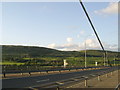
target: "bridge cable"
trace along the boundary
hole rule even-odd
[[[84,11],[89,22],[97,38],[101,47],[104,52],[106,58],[106,52],[101,41],[99,36],[98,35],[94,26],[90,18],[90,17],[87,12],[84,5],[83,6],[82,0],[79,0],[80,3]],[[109,61],[108,62],[109,64]]]

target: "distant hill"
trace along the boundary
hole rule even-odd
[[[22,46],[6,45],[2,45],[2,61],[3,63],[1,64],[6,65],[34,65],[47,66],[51,66],[56,65],[54,66],[59,66],[63,65],[63,60],[66,59],[68,61],[69,65],[74,66],[84,66],[84,60],[85,52],[84,50],[80,51],[61,51],[53,49],[43,47],[29,46]],[[104,54],[102,50],[89,50],[85,51],[87,52],[87,63],[89,63],[89,65],[94,65],[94,62],[97,61],[98,61],[100,65],[101,64],[103,63],[103,58]],[[117,52],[107,51],[107,54],[109,58],[109,60],[113,62],[114,56],[117,55]]]
[[[2,48],[2,52],[3,58],[6,57],[12,57],[10,56],[17,57],[83,57],[84,55],[84,50],[82,51],[61,51],[53,49],[43,47],[29,46],[21,46],[7,45],[3,45]],[[101,50],[87,50],[87,56],[90,57],[99,57],[103,56],[103,51]],[[117,54],[117,52],[107,51],[108,55],[113,56],[116,54]]]
[[[28,46],[19,46],[7,45],[3,45],[2,48],[2,53],[3,57],[12,57],[10,56],[17,57],[65,57],[78,56],[83,54],[81,52],[71,51],[61,51],[53,49],[42,47]]]
[[[104,54],[103,50],[87,50],[88,57],[89,56],[99,57],[104,56]],[[106,51],[107,55],[110,57],[112,57],[118,55],[118,52],[108,51]],[[84,53],[86,51],[80,51]]]
[[[18,46],[8,45],[10,46],[6,45],[7,46],[3,45],[2,48],[2,54],[5,55],[21,56],[28,56],[32,57],[41,56],[45,56],[55,53],[59,53],[60,51],[52,49],[50,49],[42,47],[26,46]]]

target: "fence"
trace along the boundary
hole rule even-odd
[[[2,71],[3,76],[5,79],[7,73],[8,74],[12,74],[21,73],[22,76],[24,72],[25,73],[28,73],[30,77],[32,73],[35,72],[44,72],[49,73],[51,71],[59,71],[60,74],[61,72],[62,71],[69,70],[67,71],[76,70],[83,70],[96,69],[105,68],[109,68],[107,67],[65,67],[67,68],[61,67],[45,67],[31,66],[18,67],[14,68],[16,67],[12,68],[14,67],[10,68],[6,66],[3,66]]]

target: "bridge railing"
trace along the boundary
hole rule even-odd
[[[58,90],[61,90],[67,87],[68,88],[70,88],[76,84],[83,82],[84,82],[84,86],[82,87],[88,87],[90,83],[90,82],[88,84],[88,79],[89,81],[93,82],[93,79],[96,78],[98,79],[94,79],[98,81],[98,82],[102,82],[104,77],[105,81],[107,79],[105,78],[111,77],[115,75],[115,70],[116,72],[117,68],[112,68],[114,69],[108,69],[103,72],[104,71],[97,73],[96,73],[89,75],[82,76],[68,79],[59,81],[60,82],[53,82],[46,84],[41,85],[39,86],[35,86],[31,88],[34,90],[34,89],[49,88],[54,88]],[[115,90],[119,90],[118,89],[120,86],[118,85]]]
[[[67,71],[76,70],[85,70],[92,69],[90,70],[94,69],[107,68],[109,67],[99,67],[101,66],[97,67],[37,67],[29,66],[21,67],[17,67],[17,70],[16,68],[14,69],[8,68],[10,67],[3,66],[2,71],[1,75],[2,73],[4,78],[6,77],[6,74],[11,74],[22,73],[21,75],[23,75],[23,73],[28,73],[29,73],[30,77],[31,75],[31,73],[38,72],[46,72],[47,73],[53,71],[57,71],[61,73],[61,71],[69,70]]]

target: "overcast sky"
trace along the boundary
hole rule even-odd
[[[46,3],[40,2],[11,2],[10,3],[6,2],[7,3],[2,3],[2,14],[0,12],[0,15],[2,15],[2,36],[1,44],[8,45],[24,45],[35,46],[39,46],[57,49],[62,50],[82,50],[85,48],[84,44],[86,40],[86,45],[87,49],[101,49],[101,48],[88,21],[79,2],[44,2]],[[101,2],[84,2],[84,4],[91,18],[103,44],[106,50],[117,50],[118,42],[118,26],[117,3]]]

